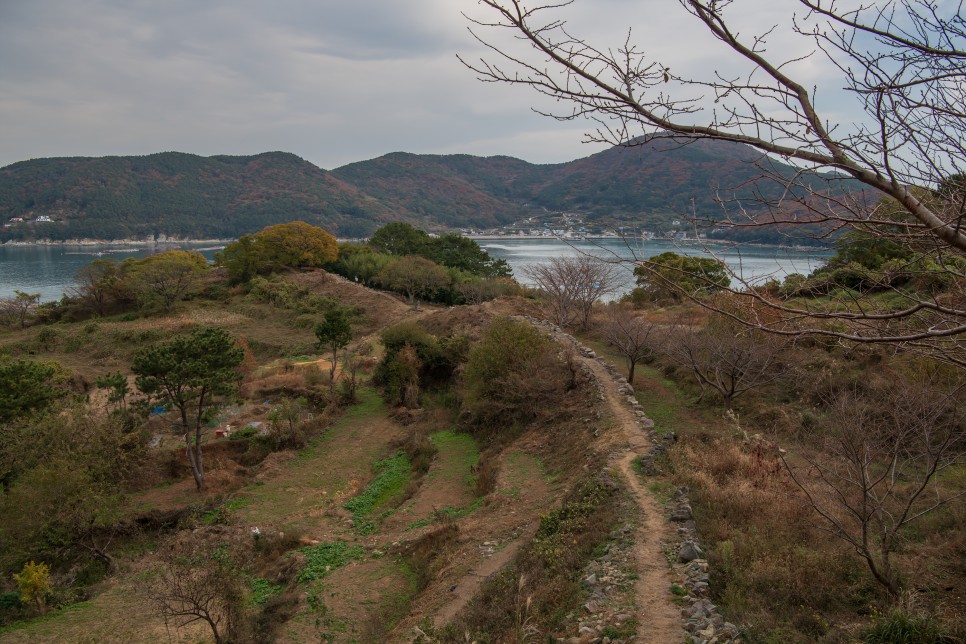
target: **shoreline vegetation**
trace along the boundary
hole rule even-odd
[[[574,238],[519,235],[486,234],[488,235],[461,235],[469,239],[476,240],[523,240],[540,241],[549,240],[563,243],[624,240],[637,243],[658,242],[672,242],[684,246],[738,246],[750,248],[770,248],[800,251],[828,251],[831,247],[822,247],[780,244],[771,244],[744,242],[733,242],[725,240],[690,239],[681,240],[657,238],[645,239],[634,237],[620,237],[600,235],[593,235]],[[186,238],[163,237],[162,239],[131,239],[109,240],[85,239],[56,240],[44,239],[29,241],[10,240],[0,243],[0,247],[63,246],[137,246],[141,247],[166,246],[181,244],[217,244],[222,245],[236,241],[237,238],[194,239]],[[337,242],[364,242],[364,238],[338,238]]]
[[[186,243],[195,244],[209,243],[214,244],[226,244],[236,240],[234,239],[187,239],[168,237],[161,239],[118,239],[112,240],[82,239],[58,240],[42,239],[29,241],[11,240],[0,242],[0,246],[111,246],[116,245],[139,246],[163,246]]]

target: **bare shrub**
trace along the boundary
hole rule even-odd
[[[892,556],[902,544],[904,529],[937,509],[963,497],[966,492],[948,489],[938,480],[941,472],[962,463],[966,450],[966,410],[962,399],[963,381],[954,382],[935,374],[922,374],[916,379],[896,379],[888,386],[838,392],[829,403],[827,416],[817,438],[824,447],[820,456],[801,455],[804,467],[783,456],[783,461],[793,480],[806,495],[811,506],[821,519],[819,526],[852,547],[868,566],[874,578],[895,597],[901,593],[900,580],[893,566]]]
[[[249,617],[245,603],[245,591],[240,573],[235,570],[222,551],[210,551],[206,543],[187,540],[170,545],[160,553],[160,563],[147,590],[156,612],[167,621],[172,621],[178,629],[201,621],[210,628],[216,644],[239,640],[246,629]]]
[[[711,390],[722,398],[726,408],[732,408],[734,399],[749,391],[761,388],[781,378],[784,374],[777,361],[784,344],[781,338],[741,326],[722,316],[713,316],[702,328],[696,325],[693,320],[688,320],[665,331],[657,341],[660,353],[672,364],[689,370],[701,388],[700,400]]]
[[[556,257],[545,263],[533,264],[525,268],[523,272],[545,296],[549,310],[550,317],[556,324],[567,327],[576,325],[582,328],[587,328],[594,304],[616,290],[616,276],[618,267],[597,258],[586,256],[576,257]]]
[[[627,360],[628,364],[627,382],[633,383],[636,365],[651,355],[653,343],[651,337],[654,330],[654,326],[642,316],[636,313],[632,307],[622,304],[612,304],[607,308],[600,332],[606,342],[615,348],[619,354]]]

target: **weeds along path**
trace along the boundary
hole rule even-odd
[[[635,416],[618,390],[615,381],[597,360],[581,356],[580,360],[592,371],[600,383],[606,403],[627,441],[627,451],[615,457],[613,463],[623,475],[642,514],[635,533],[634,555],[639,576],[635,583],[638,628],[637,641],[658,644],[682,641],[684,634],[678,607],[672,603],[670,589],[673,580],[662,544],[674,540],[674,530],[665,516],[659,502],[641,482],[633,467],[633,461],[637,456],[650,450],[652,446],[650,438],[640,427]]]

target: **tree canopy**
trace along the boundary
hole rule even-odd
[[[338,256],[338,245],[334,237],[321,228],[299,221],[269,226],[257,233],[243,236],[230,244],[216,256],[216,264],[225,267],[234,281],[246,281],[257,274],[266,274],[289,268],[303,268],[322,267],[336,260]]]
[[[450,286],[452,281],[448,273],[438,265],[430,260],[416,256],[407,256],[393,260],[383,267],[378,276],[378,280],[383,286],[406,294],[411,304],[418,306],[417,298],[428,298],[436,291]]]
[[[406,222],[394,222],[378,229],[369,240],[369,245],[379,251],[392,255],[405,256],[409,255],[423,257],[443,266],[460,270],[483,277],[509,277],[513,273],[505,260],[492,258],[475,241],[450,232],[436,238]]]
[[[165,310],[170,310],[175,303],[187,297],[199,289],[202,277],[209,268],[207,259],[199,253],[191,251],[170,250],[140,259],[126,259],[121,266],[125,283],[138,299],[145,305],[156,304]]]
[[[683,255],[672,252],[665,252],[641,263],[635,269],[638,287],[637,291],[634,295],[650,301],[679,302],[685,297],[699,298],[727,288],[731,284],[727,267],[718,259]]]
[[[332,359],[330,369],[330,385],[334,387],[334,380],[337,364],[338,351],[347,346],[352,338],[352,332],[348,312],[343,307],[332,307],[324,313],[323,320],[316,324],[314,331],[319,345],[332,351]]]
[[[0,360],[0,422],[8,422],[14,419],[46,408],[56,399],[64,395],[65,391],[51,385],[58,368],[54,364],[22,360]]]

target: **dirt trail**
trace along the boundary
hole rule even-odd
[[[661,542],[674,540],[674,531],[656,499],[642,484],[632,465],[634,459],[651,448],[651,442],[618,392],[614,380],[596,359],[581,358],[601,382],[606,401],[615,419],[622,429],[629,445],[627,452],[617,457],[615,463],[628,483],[631,493],[643,515],[635,533],[634,555],[639,576],[635,583],[638,627],[637,641],[658,644],[681,641],[684,633],[678,609],[671,601],[670,587],[673,581]]]
[[[439,608],[433,618],[433,622],[437,625],[448,625],[456,615],[478,592],[483,582],[489,577],[500,570],[512,560],[524,542],[532,535],[528,534],[524,537],[519,537],[505,546],[466,575],[459,579],[452,591],[453,597],[445,604]]]

